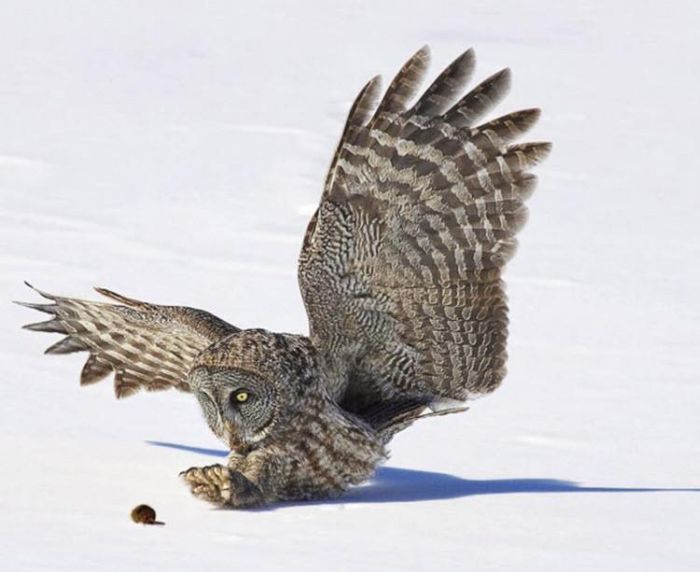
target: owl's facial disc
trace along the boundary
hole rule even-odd
[[[257,376],[242,371],[222,369],[216,370],[202,368],[195,371],[191,377],[191,384],[201,406],[206,420],[213,432],[234,451],[253,446],[269,434],[275,417],[277,397],[274,387]]]

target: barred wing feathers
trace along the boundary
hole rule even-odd
[[[204,311],[185,307],[155,305],[131,299],[102,288],[95,288],[99,293],[121,304],[102,303],[55,296],[35,289],[40,295],[50,300],[49,304],[18,303],[51,315],[48,321],[25,325],[28,330],[65,334],[63,338],[45,351],[50,354],[62,354],[83,351],[90,353],[81,373],[80,385],[93,384],[114,373],[114,386],[117,397],[128,396],[142,389],[152,391],[173,388],[189,392],[186,380],[192,361],[203,349],[226,335],[238,332],[237,328]]]
[[[524,202],[534,189],[535,177],[527,171],[549,153],[550,143],[513,143],[540,117],[537,108],[517,111],[478,125],[479,121],[508,91],[510,72],[506,69],[491,76],[457,101],[474,69],[474,53],[470,50],[461,55],[437,78],[413,106],[409,107],[428,66],[429,52],[426,46],[410,59],[390,85],[373,115],[368,107],[377,98],[379,81],[375,78],[365,87],[353,106],[333,161],[319,209],[309,225],[300,257],[299,280],[308,313],[312,339],[320,351],[332,389],[352,410],[359,402],[400,395],[463,400],[496,389],[506,373],[507,304],[500,272],[516,248],[516,235],[528,216]]]

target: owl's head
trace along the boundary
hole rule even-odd
[[[280,396],[276,385],[250,372],[222,367],[215,368],[201,367],[194,370],[190,377],[191,385],[201,407],[207,422],[211,430],[233,450],[252,445],[264,439],[273,427],[276,416]]]
[[[309,356],[304,349],[300,351],[296,337],[269,333],[262,330],[248,330],[234,334],[212,345],[198,357],[189,375],[188,382],[199,402],[207,422],[212,431],[233,450],[241,450],[255,445],[270,435],[291,416],[310,385],[308,375]]]

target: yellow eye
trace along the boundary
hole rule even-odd
[[[244,391],[240,391],[236,392],[235,397],[236,401],[240,403],[246,402],[248,400],[249,396],[248,392]]]

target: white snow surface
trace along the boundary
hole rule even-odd
[[[695,173],[698,123],[699,15],[696,2],[571,1],[289,2],[29,2],[10,0],[0,3],[0,353],[2,360],[0,432],[0,568],[4,570],[534,570],[695,571],[700,569],[700,358],[700,194]],[[477,52],[479,79],[509,65],[514,73],[513,91],[497,113],[539,105],[544,114],[531,139],[553,140],[554,150],[543,166],[520,249],[506,273],[512,310],[509,373],[502,387],[463,414],[423,421],[394,439],[391,457],[375,481],[331,502],[283,505],[249,512],[218,510],[190,496],[177,474],[188,467],[219,462],[224,450],[206,426],[191,395],[176,393],[141,394],[118,402],[108,381],[82,390],[76,382],[85,354],[43,357],[40,352],[55,338],[18,329],[43,317],[9,300],[39,301],[22,280],[57,294],[97,298],[89,287],[100,285],[147,301],[202,307],[240,326],[306,333],[307,324],[296,282],[296,257],[347,109],[362,84],[376,72],[388,77],[424,42],[432,45],[435,74],[468,46]],[[130,522],[130,508],[144,502],[154,506],[166,527],[141,527]]]

